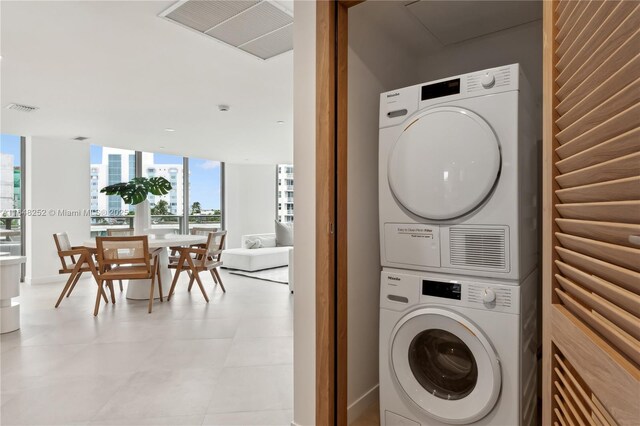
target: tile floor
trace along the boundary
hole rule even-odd
[[[207,305],[196,286],[188,294],[184,280],[179,283],[176,294],[170,302],[155,302],[153,314],[147,314],[147,301],[130,301],[116,288],[117,300],[115,305],[103,305],[97,318],[92,315],[96,287],[92,280],[82,280],[70,298],[64,300],[57,310],[53,306],[62,285],[23,286],[20,300],[22,312],[22,330],[0,336],[1,386],[1,425],[35,424],[47,425],[291,425],[293,389],[293,345],[292,336],[293,300],[287,286],[229,274],[223,271],[222,275],[227,291],[226,295],[208,278],[203,278],[211,300]]]

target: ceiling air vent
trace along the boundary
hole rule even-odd
[[[265,0],[254,1],[223,0],[219,1],[188,0],[178,2],[160,14],[161,17],[242,50],[262,59],[268,59],[293,49],[293,37],[292,30],[293,18],[290,12],[272,1]]]
[[[24,105],[12,103],[6,106],[6,109],[19,111],[20,112],[24,112],[28,113],[36,110],[40,108],[37,107]]]

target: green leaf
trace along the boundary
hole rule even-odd
[[[151,178],[137,177],[128,182],[124,182],[115,184],[102,188],[100,192],[109,195],[117,195],[121,197],[126,204],[135,205],[140,203],[147,199],[149,192],[155,195],[165,195],[173,188],[169,181],[162,177],[155,177]]]
[[[162,177],[154,177],[147,180],[147,187],[148,191],[155,195],[164,195],[168,193],[172,188],[171,183],[166,179]]]

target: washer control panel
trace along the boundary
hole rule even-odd
[[[402,272],[396,273],[386,269],[381,275],[381,307],[398,311],[402,311],[418,304],[432,304],[458,306],[509,313],[519,313],[520,307],[520,286],[504,284],[484,278],[466,278],[454,279],[451,275],[435,274],[425,274],[415,275]]]
[[[483,304],[484,305],[489,306],[493,305],[508,308],[512,307],[512,295],[513,289],[510,287],[485,286],[481,285],[469,284],[467,287],[467,301],[471,303]]]

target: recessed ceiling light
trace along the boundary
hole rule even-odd
[[[230,106],[228,105],[220,104],[222,105],[218,105],[218,107],[219,111],[224,112],[226,112],[230,110]]]
[[[286,122],[280,120],[276,122],[277,124],[282,125]]]
[[[175,132],[175,129],[171,128],[165,128],[164,130],[167,132]]]

